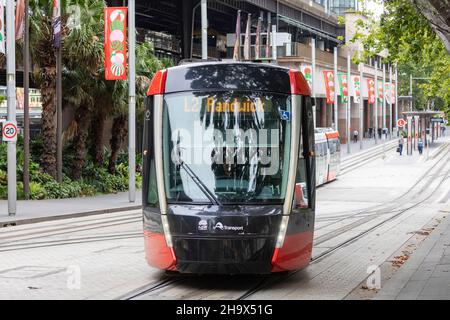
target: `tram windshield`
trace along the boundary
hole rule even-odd
[[[263,92],[223,91],[221,92],[187,92],[167,94],[164,99],[163,128],[163,157],[166,193],[169,203],[180,202],[230,204],[266,203],[281,204],[284,200],[288,175],[291,123],[291,95]]]

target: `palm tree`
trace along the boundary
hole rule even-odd
[[[89,93],[87,89],[85,79],[91,83],[95,80],[98,67],[102,63],[103,51],[101,38],[103,25],[102,21],[105,2],[101,0],[67,0],[62,2],[61,12],[62,28],[63,71],[66,78],[78,80],[75,82],[71,82],[73,87],[63,88],[66,101],[77,109],[79,127],[76,135],[80,141],[78,145],[82,148],[86,137],[85,130],[87,120],[83,117],[90,114],[86,109],[92,105]],[[42,165],[43,171],[56,178],[56,106],[55,101],[56,89],[56,62],[53,44],[52,13],[52,2],[44,0],[30,0],[30,9],[32,13],[30,21],[30,49],[33,65],[33,78],[38,85],[42,96],[42,128],[43,144]],[[69,13],[68,8],[76,6],[79,10],[79,23],[75,28],[69,29],[66,24]],[[76,167],[82,166],[83,159],[83,149],[77,153],[75,164]],[[78,107],[85,108],[78,111]]]
[[[76,132],[74,144],[74,150],[75,152],[72,171],[72,175],[75,180],[81,179],[82,175],[82,169],[85,162],[87,141],[94,108],[101,108],[104,106],[95,104],[99,90],[102,85],[101,81],[99,81],[102,76],[99,71],[104,62],[103,39],[103,15],[104,1],[94,0],[66,0],[66,6],[71,6],[76,5],[80,10],[80,19],[78,27],[67,31],[64,44],[64,54],[65,76],[67,85],[65,89],[65,94],[69,103],[74,107],[75,111]]]
[[[40,89],[42,102],[42,125],[43,153],[41,159],[42,169],[47,173],[56,178],[56,125],[55,118],[56,106],[55,102],[56,72],[56,60],[53,45],[52,14],[52,2],[41,0],[30,0],[30,9],[32,13],[30,21],[30,50],[33,72],[33,79]]]

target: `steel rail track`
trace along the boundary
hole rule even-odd
[[[434,195],[435,191],[439,189],[450,174],[450,165],[446,172],[446,173],[440,181],[426,197],[403,209],[373,226],[345,240],[325,251],[311,258],[311,263],[316,263],[325,257],[350,244],[387,223],[399,217],[408,211],[424,203]],[[237,300],[243,300],[268,287],[282,280],[286,280],[299,272],[300,270],[289,272],[283,275],[275,275],[275,277],[261,281],[256,284],[242,295],[237,298]],[[446,162],[439,168],[443,168],[449,163]],[[424,188],[423,188],[415,194],[420,194]]]

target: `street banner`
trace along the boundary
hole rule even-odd
[[[256,32],[255,52],[255,59],[260,59],[260,42],[261,28],[262,20],[260,16],[258,19],[258,20]]]
[[[238,61],[240,60],[240,51],[241,31],[241,12],[242,11],[238,10],[236,24],[236,38],[234,48],[233,56],[233,60]]]
[[[266,58],[270,58],[270,48],[271,30],[271,14],[269,11],[268,16],[267,34],[266,45],[266,52],[265,56]]]
[[[392,97],[391,92],[391,85],[388,83],[386,83],[385,86],[385,99],[387,104],[392,104],[392,100],[391,97]]]
[[[5,31],[4,24],[5,20],[4,7],[4,0],[0,0],[0,53],[6,54],[5,53]]]
[[[61,7],[60,0],[54,0],[53,3],[53,20],[52,18],[53,35],[54,47],[56,48],[60,48],[61,42]]]
[[[334,97],[336,88],[335,87],[334,72],[329,70],[324,70],[323,73],[325,82],[326,94],[327,100],[327,104],[331,104],[334,103]]]
[[[383,84],[380,80],[380,82],[378,82],[378,100],[381,104],[383,101]]]
[[[348,86],[347,75],[342,73],[338,73],[339,89],[341,99],[341,103],[347,103],[348,101]]]
[[[355,103],[359,103],[360,101],[361,83],[360,76],[352,76],[353,89],[354,95],[354,101]]]
[[[24,23],[25,9],[25,5],[24,0],[17,0],[16,4],[15,25],[15,38],[16,40],[20,40],[23,36],[24,30]]]
[[[374,80],[372,79],[367,79],[368,91],[368,103],[370,104],[374,104],[375,102],[375,87]]]
[[[246,28],[244,43],[244,60],[250,60],[251,58],[251,33],[250,35],[251,27],[251,14],[248,14]]]
[[[310,88],[311,90],[312,88],[312,71],[311,66],[301,66],[301,71],[305,78]]]
[[[105,80],[127,80],[127,62],[126,58],[127,54],[127,39],[126,35],[127,27],[127,7],[109,7],[104,9],[105,33],[105,41],[104,45],[105,55]]]

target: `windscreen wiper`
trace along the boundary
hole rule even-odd
[[[222,205],[221,203],[215,195],[209,189],[199,178],[185,162],[180,158],[179,157],[178,163],[179,161],[179,164],[196,184],[199,188],[212,203],[216,205]]]

